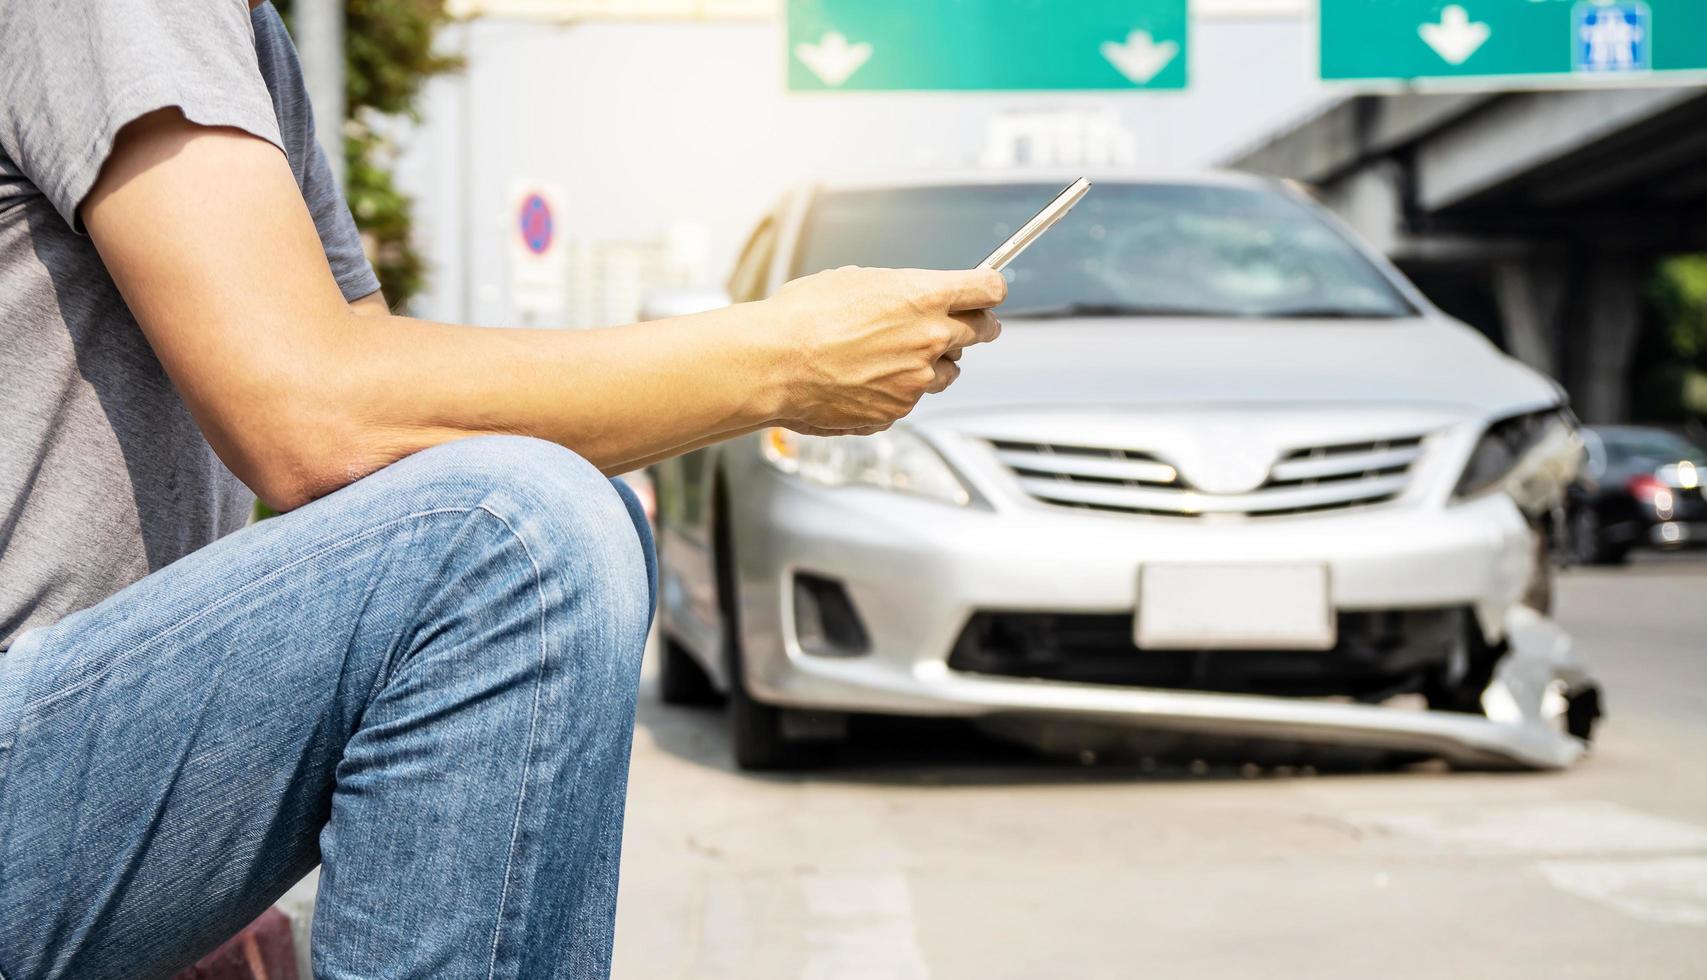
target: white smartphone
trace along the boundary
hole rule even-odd
[[[1080,178],[1068,187],[979,265],[999,272],[1003,270],[1084,198],[1093,185],[1088,178]]]

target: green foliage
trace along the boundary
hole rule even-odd
[[[347,116],[343,149],[346,167],[346,194],[389,303],[401,307],[425,288],[425,263],[410,241],[413,201],[396,188],[392,175],[393,147],[373,126],[375,116],[419,117],[415,100],[429,78],[460,69],[462,60],[436,52],[432,44],[437,30],[450,20],[443,0],[349,0],[345,4],[346,94]],[[292,12],[290,0],[274,0],[288,24]]]
[[[1699,369],[1707,370],[1707,253],[1674,257],[1660,263],[1650,289],[1651,296],[1660,322],[1675,353]]]
[[[346,97],[354,116],[358,107],[383,114],[416,116],[415,100],[424,82],[434,76],[461,69],[461,59],[434,52],[433,41],[438,28],[449,21],[443,0],[351,0],[346,5],[346,50],[348,61]]]
[[[1648,292],[1653,338],[1640,360],[1648,364],[1637,390],[1638,407],[1657,420],[1676,421],[1689,418],[1707,419],[1707,254],[1674,256],[1657,264]]]
[[[345,127],[346,192],[352,212],[362,232],[365,246],[388,301],[395,308],[400,308],[426,287],[426,263],[414,246],[410,235],[413,207],[413,200],[396,188],[390,168],[392,147],[386,140],[364,124],[353,122]]]

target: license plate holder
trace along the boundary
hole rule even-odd
[[[1140,567],[1134,641],[1140,649],[1283,649],[1328,650],[1337,643],[1337,619],[1332,605],[1329,566],[1318,563],[1153,563]]]

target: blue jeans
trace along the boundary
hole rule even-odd
[[[649,531],[633,497],[568,450],[537,440],[497,436],[454,442],[417,454],[308,506],[224,538],[93,607],[23,636],[0,659],[0,974],[7,980],[146,978],[170,975],[241,928],[317,864],[324,863],[312,939],[316,978],[576,978],[608,976],[636,683],[657,581]]]

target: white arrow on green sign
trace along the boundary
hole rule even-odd
[[[1324,80],[1353,82],[1438,81],[1511,88],[1537,83],[1588,84],[1707,73],[1707,0],[1319,0],[1320,75]]]
[[[1188,78],[1188,0],[805,0],[787,0],[788,86],[791,91],[951,91],[1184,89]]]

